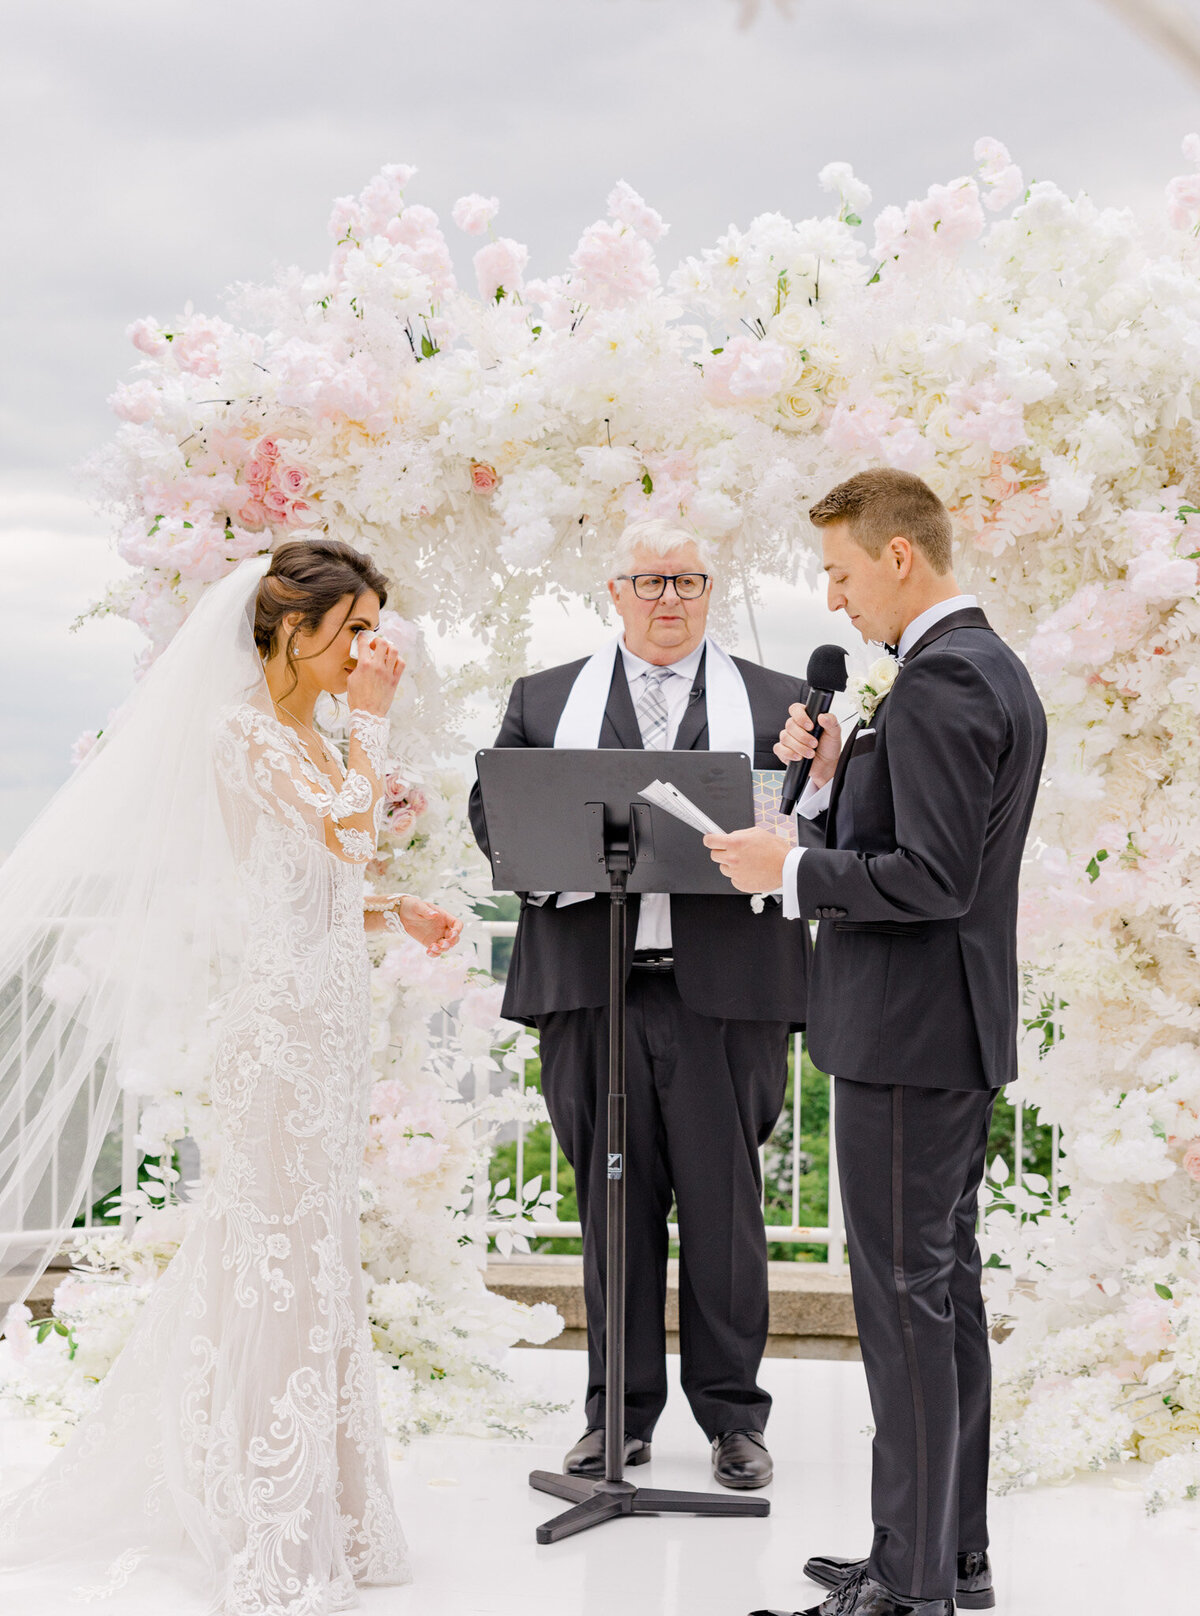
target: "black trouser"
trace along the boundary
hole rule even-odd
[[[709,1437],[734,1429],[763,1430],[772,1400],[755,1382],[767,1336],[769,1300],[758,1149],[769,1137],[785,1098],[788,1031],[786,1023],[715,1019],[694,1012],[681,1000],[672,974],[633,970],[627,1001],[627,1185],[626,1431],[648,1440],[667,1399],[665,1324],[668,1214],[674,1192],[680,1228],[680,1341],[682,1384],[696,1419]],[[589,1348],[588,1425],[604,1426],[608,1010],[583,1008],[539,1017],[543,1089],[554,1129],[573,1168],[584,1237],[584,1276]]]
[[[976,1238],[977,1197],[984,1170],[994,1092],[880,1085],[836,1080],[836,1141],[857,1323],[874,1417],[872,1508],[875,1530],[869,1573],[894,1594],[929,1599],[954,1597],[957,1553],[987,1548],[986,1502],[991,1382],[987,1326],[980,1285],[981,1261]]]

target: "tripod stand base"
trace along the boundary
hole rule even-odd
[[[712,1516],[766,1517],[771,1509],[767,1499],[732,1499],[713,1493],[670,1491],[635,1486],[628,1481],[608,1482],[537,1470],[530,1474],[529,1483],[534,1489],[571,1501],[574,1506],[535,1529],[538,1544],[550,1544],[621,1516],[679,1513]]]

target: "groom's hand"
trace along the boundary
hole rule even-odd
[[[804,705],[797,703],[789,707],[789,717],[773,751],[785,765],[808,758],[813,760],[809,778],[811,786],[819,788],[832,778],[835,772],[841,748],[841,733],[839,721],[829,712],[820,715],[817,730]]]
[[[704,844],[710,849],[713,860],[738,890],[749,893],[771,893],[780,888],[785,860],[791,843],[765,829],[750,828],[729,833],[715,833],[704,836]]]

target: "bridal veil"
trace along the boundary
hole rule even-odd
[[[244,947],[232,843],[218,788],[213,738],[219,714],[244,701],[270,706],[252,628],[258,586],[271,561],[266,555],[245,561],[205,593],[178,634],[127,699],[88,756],[0,867],[0,1273],[15,1273],[25,1294],[68,1235],[92,1191],[92,1174],[123,1093],[139,1093],[185,1063],[207,1063],[217,1009]]]

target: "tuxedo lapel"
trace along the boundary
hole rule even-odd
[[[697,667],[686,708],[679,725],[673,749],[678,750],[702,749],[707,746],[707,709],[705,697],[707,649]]]
[[[924,632],[905,654],[903,660],[905,664],[933,642],[953,630],[963,628],[981,628],[990,630],[991,626],[982,610],[977,607],[967,607],[948,615],[937,622]]]
[[[617,654],[599,744],[601,748],[641,749],[643,745],[640,728],[626,677],[623,658]]]
[[[853,751],[855,739],[862,725],[862,720],[856,722],[847,737],[839,757],[832,782],[830,801],[827,811],[826,830],[827,845],[834,845],[835,816],[837,803]]]

